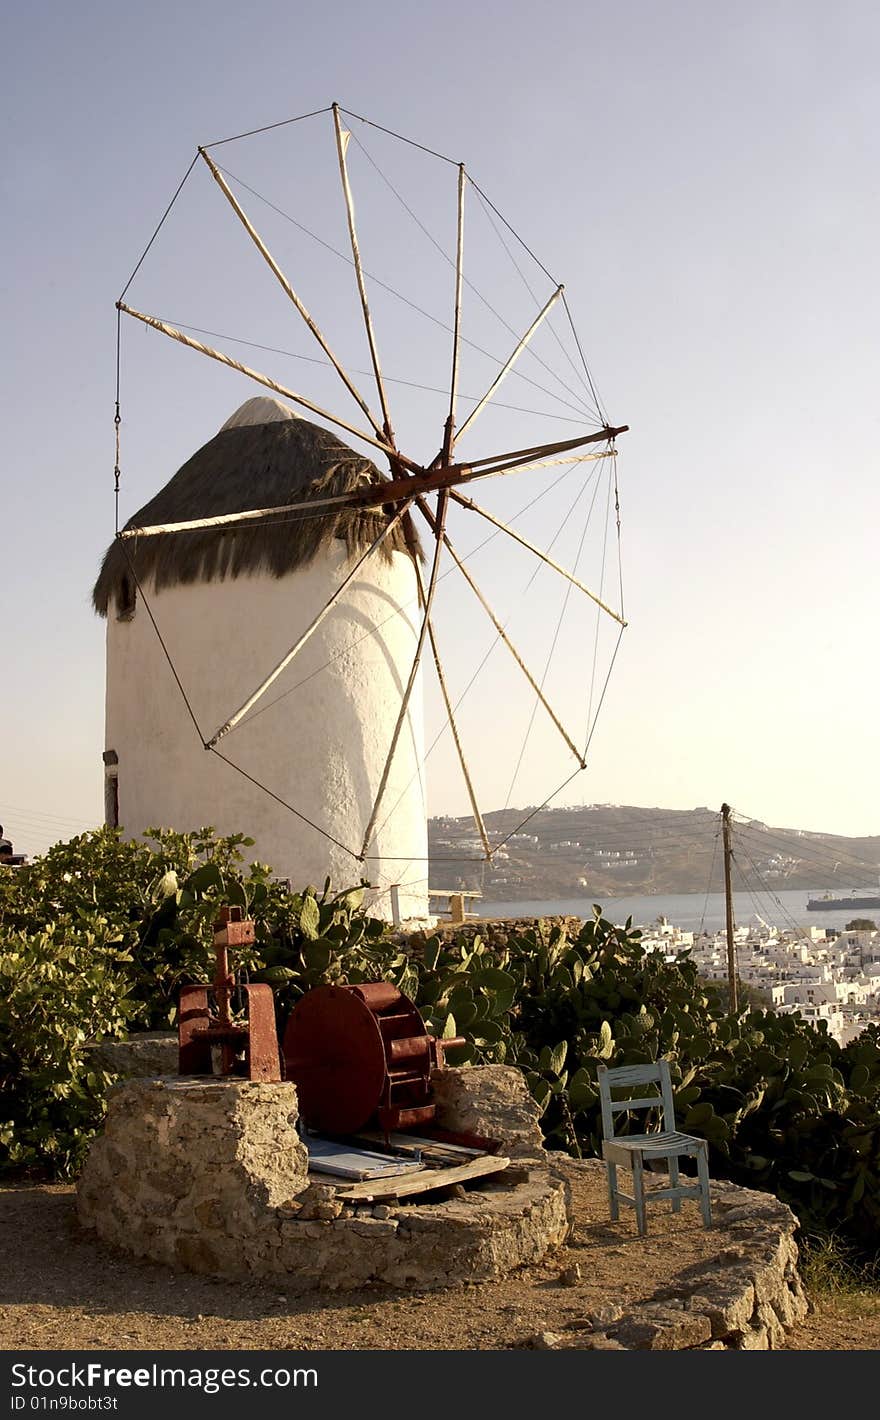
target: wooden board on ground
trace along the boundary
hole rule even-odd
[[[348,1180],[363,1181],[415,1173],[423,1170],[425,1165],[416,1159],[379,1153],[315,1136],[309,1136],[306,1141],[309,1153],[309,1171],[323,1173]]]
[[[338,1197],[345,1203],[352,1201],[377,1201],[381,1199],[407,1197],[444,1188],[456,1183],[462,1183],[503,1171],[510,1163],[509,1158],[496,1156],[484,1156],[450,1168],[427,1169],[417,1174],[384,1181],[375,1180],[356,1183],[348,1187],[343,1185],[338,1188]]]
[[[409,1134],[391,1133],[387,1138],[387,1147],[398,1154],[443,1158],[449,1158],[450,1163],[485,1156],[487,1151],[473,1147],[469,1147]],[[369,1146],[386,1144],[386,1136],[379,1131],[362,1131],[353,1137],[357,1142]]]

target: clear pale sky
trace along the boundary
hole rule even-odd
[[[198,144],[326,106],[333,101],[464,162],[566,291],[609,420],[632,427],[619,442],[627,628],[591,747],[590,766],[556,802],[610,802],[678,808],[729,803],[770,824],[852,834],[878,833],[878,329],[877,263],[880,12],[869,0],[628,3],[351,4],[93,3],[21,5],[2,22],[3,220],[2,731],[0,816],[18,849],[32,853],[101,817],[105,625],[90,610],[90,589],[113,528],[114,303]],[[207,177],[197,172],[131,290],[132,303],[161,316],[314,355]],[[144,502],[256,387],[129,323],[123,349],[123,520]],[[346,243],[328,118],[217,150],[231,170],[339,247]],[[450,270],[411,244],[404,214],[358,157],[365,265],[448,320]],[[495,652],[464,716],[485,809],[503,805],[529,713]],[[366,368],[351,271],[308,265],[290,227],[262,209],[290,273],[352,367]],[[449,362],[446,337],[408,320],[375,294],[385,368],[397,378],[441,386]],[[379,163],[400,159],[397,181],[442,243],[451,246],[455,169],[397,153],[381,133],[357,130]],[[535,311],[476,205],[465,228],[471,275],[522,331]],[[488,643],[458,592],[449,591],[441,619],[455,685],[461,690]],[[537,580],[511,623],[540,670],[561,603],[553,576]],[[486,418],[481,451],[573,435],[578,425],[499,411]],[[417,456],[430,458],[443,425],[439,401],[395,385],[401,432]],[[511,803],[540,803],[569,770],[537,728]],[[242,357],[350,416],[321,369],[256,351]],[[473,561],[503,618],[533,564],[499,560],[497,543]],[[592,631],[567,623],[558,693],[565,708],[590,677]],[[444,746],[430,763],[432,812],[466,812],[466,801]],[[553,470],[524,475],[483,501],[510,516],[551,477]],[[510,377],[499,399],[573,416]],[[569,494],[550,511],[518,525],[547,546]],[[465,301],[465,331],[489,341],[487,312]],[[478,395],[491,367],[462,369],[462,389]],[[556,548],[571,563],[579,529],[571,525]],[[490,348],[506,355],[512,340],[496,324]],[[551,341],[541,349],[571,379]]]

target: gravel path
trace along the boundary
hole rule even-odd
[[[629,1209],[618,1224],[609,1224],[604,1186],[594,1175],[572,1186],[576,1225],[572,1240],[540,1266],[522,1270],[502,1282],[418,1294],[378,1287],[334,1295],[294,1296],[279,1279],[269,1283],[239,1283],[197,1277],[109,1252],[78,1228],[72,1186],[22,1185],[0,1189],[0,1346],[9,1350],[66,1349],[395,1350],[500,1350],[519,1347],[538,1331],[559,1331],[599,1305],[635,1303],[672,1281],[679,1270],[715,1253],[718,1235],[702,1228],[696,1204],[686,1202],[679,1217],[658,1209],[652,1235],[639,1241]],[[880,1301],[876,1310],[849,1317],[833,1307],[818,1308],[791,1340],[792,1349],[880,1349]],[[572,1285],[564,1285],[560,1275],[577,1265],[581,1275]]]

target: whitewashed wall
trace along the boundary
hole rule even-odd
[[[131,837],[154,825],[187,830],[212,824],[219,833],[244,832],[257,841],[249,856],[269,863],[297,889],[309,882],[322,886],[327,874],[340,889],[367,877],[384,888],[391,882],[414,884],[400,893],[403,917],[427,916],[427,842],[421,682],[417,683],[378,821],[380,827],[370,851],[382,855],[362,865],[202,747],[141,598],[132,621],[119,621],[111,604],[107,635],[106,749],[117,753],[119,822]],[[419,622],[414,568],[407,555],[394,552],[390,562],[370,559],[312,638],[241,725],[220,742],[217,749],[346,846],[359,852],[414,654]],[[206,740],[260,683],[328,599],[349,568],[343,542],[335,541],[308,566],[278,580],[266,574],[145,592]],[[376,913],[391,918],[390,895],[375,896]]]

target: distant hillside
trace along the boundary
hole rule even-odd
[[[540,810],[517,832],[530,809],[509,809],[484,815],[491,846],[501,845],[489,865],[479,861],[483,848],[471,817],[429,819],[430,886],[438,889],[481,888],[486,899],[500,901],[592,896],[597,901],[613,896],[699,892],[723,890],[719,812],[705,807],[681,811],[612,805]],[[877,887],[880,873],[880,836],[853,838],[733,821],[734,889],[757,888],[849,891]]]

